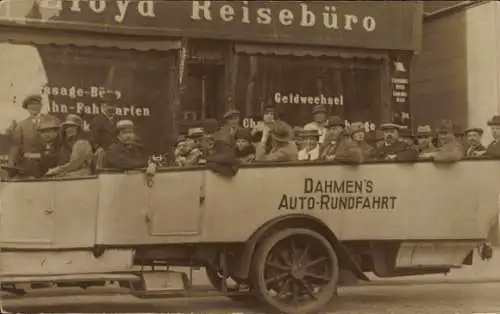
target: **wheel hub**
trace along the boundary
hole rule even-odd
[[[294,265],[291,269],[290,274],[294,279],[300,280],[304,279],[305,275],[305,271],[301,268]]]

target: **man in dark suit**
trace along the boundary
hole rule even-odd
[[[105,152],[116,140],[116,136],[117,132],[116,125],[117,122],[115,117],[116,111],[116,105],[108,96],[101,105],[101,113],[92,120],[89,125],[91,142],[95,153],[96,163],[96,168],[102,168],[104,165]]]
[[[40,160],[41,156],[41,140],[38,131],[38,127],[43,114],[41,113],[42,105],[42,96],[34,94],[26,97],[22,104],[22,108],[29,112],[29,117],[21,121],[17,124],[13,133],[12,142],[9,152],[9,165],[12,166],[26,167],[30,168]]]
[[[385,123],[381,124],[380,128],[383,132],[384,141],[376,150],[376,158],[380,160],[404,160],[411,161],[416,160],[417,156],[417,152],[413,149],[405,142],[400,139],[400,134],[401,126],[393,123]]]
[[[486,152],[485,156],[486,155],[494,157],[500,157],[500,116],[496,115],[487,123],[491,128],[491,129],[493,140],[488,146]]]

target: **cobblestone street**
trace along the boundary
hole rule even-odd
[[[328,313],[357,314],[384,314],[397,313],[406,314],[429,313],[458,313],[462,314],[481,313],[500,313],[500,283],[488,283],[486,284],[434,284],[410,285],[403,287],[396,285],[375,285],[344,288],[328,309]],[[90,290],[83,296],[46,296],[28,297],[22,300],[4,300],[4,310],[11,312],[115,312],[125,312],[202,313],[263,313],[267,310],[260,306],[246,307],[222,297],[209,296],[190,299],[149,300],[137,299],[129,295],[107,294],[102,291]]]

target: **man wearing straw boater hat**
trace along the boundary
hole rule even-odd
[[[204,152],[202,146],[202,142],[206,139],[205,134],[203,128],[197,127],[188,129],[188,133],[186,139],[186,143],[188,152],[186,158],[184,165],[196,165],[204,162]]]
[[[138,146],[136,139],[137,137],[135,124],[130,120],[121,120],[116,123],[117,137],[114,143],[106,150],[105,157],[105,167],[108,168],[124,170],[130,170],[143,168],[147,168],[147,173],[154,173],[156,170],[156,165],[150,160],[149,156],[142,151],[142,147]]]
[[[324,105],[320,104],[314,106],[312,112],[314,121],[311,122],[305,125],[304,128],[311,127],[316,127],[316,128],[320,134],[319,143],[321,144],[324,142],[326,133],[326,127],[328,122],[327,117],[327,115],[328,111]]]
[[[400,134],[401,126],[391,122],[381,124],[380,128],[383,132],[383,142],[376,150],[376,158],[380,160],[415,160],[417,156],[416,152],[405,142],[400,139]]]
[[[487,123],[489,127],[490,126],[493,139],[493,141],[489,144],[487,148],[486,155],[494,157],[500,157],[500,115],[496,115],[492,117],[492,119]]]
[[[434,135],[432,129],[430,125],[419,125],[417,128],[416,134],[418,146],[419,158],[431,158],[435,156],[436,149],[433,143]]]
[[[309,126],[309,127],[303,129],[299,134],[304,144],[304,148],[298,152],[298,160],[313,161],[319,159],[319,154],[320,150],[319,141],[320,134],[316,127]]]
[[[298,152],[296,144],[293,141],[293,133],[291,127],[281,120],[277,120],[270,129],[266,127],[263,131],[263,135],[261,141],[257,144],[256,151],[256,161],[275,162],[284,162],[297,160]],[[266,151],[266,144],[270,138],[271,142],[271,148],[269,152]]]
[[[481,140],[484,133],[483,128],[473,127],[465,130],[464,133],[466,144],[465,152],[465,156],[470,157],[476,157],[481,156],[486,153],[486,147],[482,144]]]
[[[41,113],[43,105],[42,104],[42,96],[38,94],[34,94],[26,96],[22,103],[22,108],[28,111],[29,117],[19,122],[15,128],[13,134],[12,142],[9,153],[9,166],[29,167],[30,165],[39,161],[41,157],[40,144],[38,129],[41,117],[45,115]]]
[[[436,133],[438,134],[438,140],[441,146],[437,148],[436,153],[434,157],[434,161],[439,162],[456,162],[460,160],[464,157],[464,148],[462,144],[456,139],[455,135],[456,129],[453,124],[450,120],[442,120],[436,129]]]

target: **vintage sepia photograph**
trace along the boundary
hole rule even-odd
[[[345,314],[500,313],[500,1],[314,1],[74,0],[0,0],[0,309],[10,313],[206,313]]]

